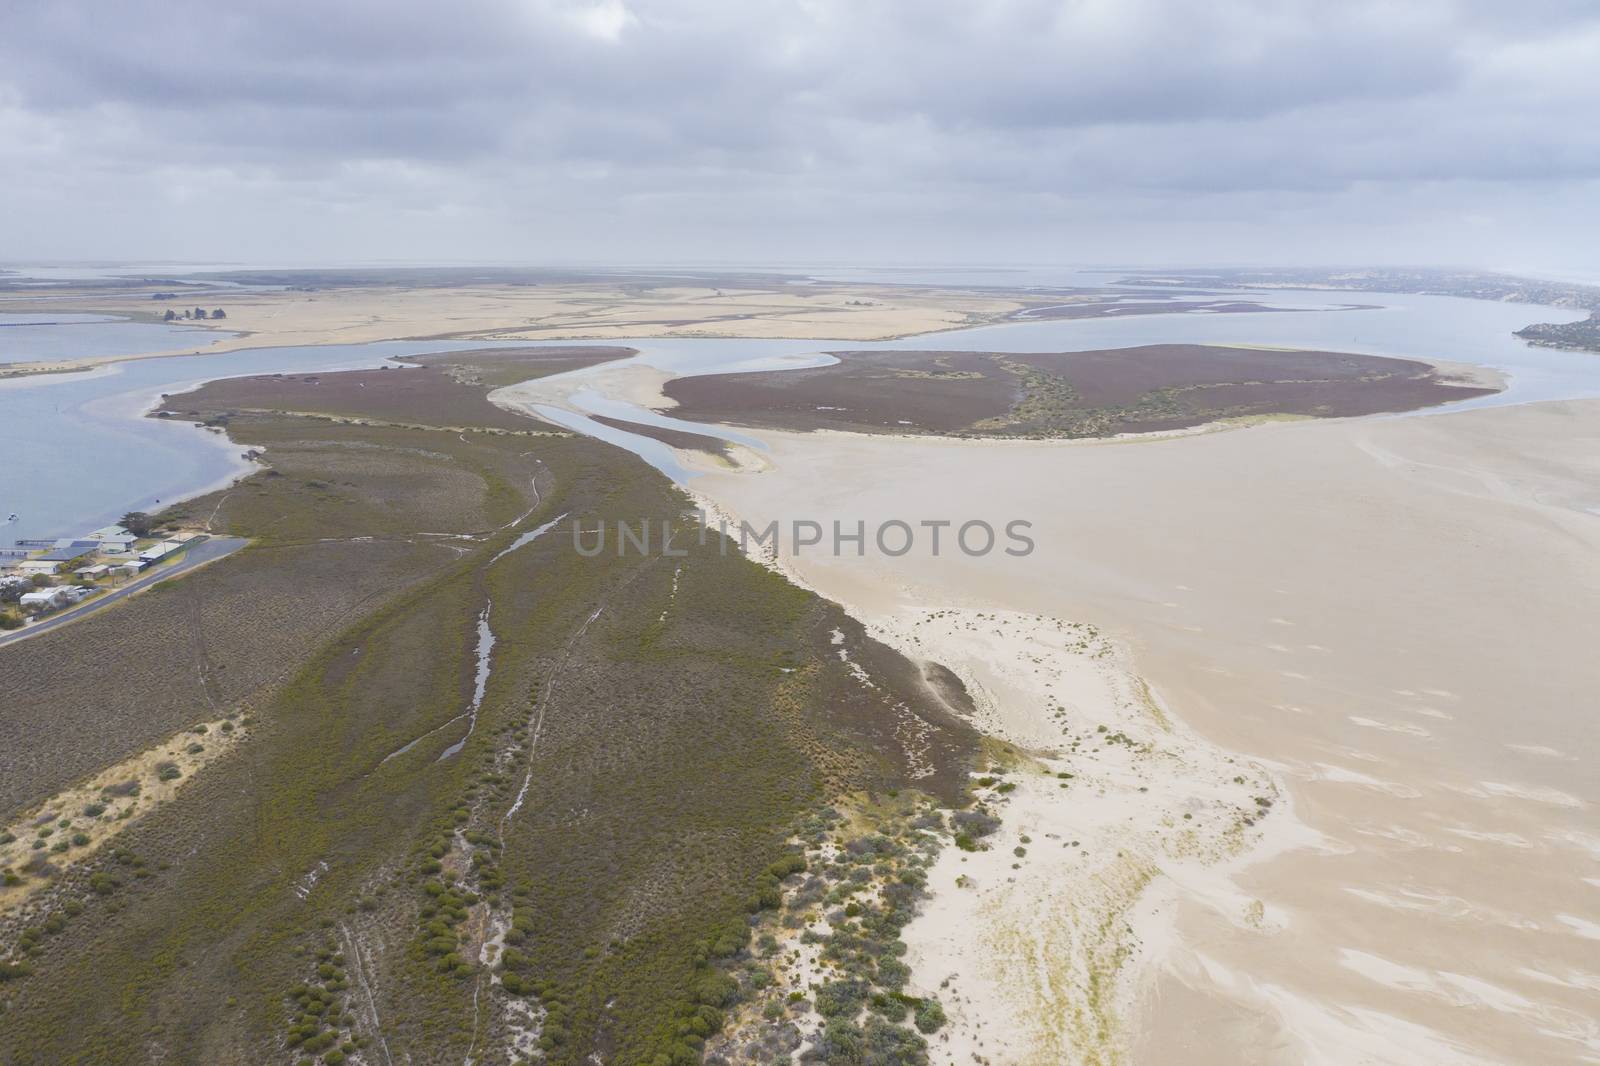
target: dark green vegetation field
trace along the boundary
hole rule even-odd
[[[0,917],[0,1063],[456,1063],[693,1062],[739,1001],[754,927],[804,875],[798,834],[816,846],[819,810],[850,793],[962,803],[977,738],[958,718],[965,694],[866,637],[840,610],[693,532],[687,498],[633,456],[581,437],[343,422],[293,411],[280,378],[222,382],[174,402],[204,419],[223,417],[239,445],[263,449],[271,469],[230,490],[184,505],[189,517],[256,543],[199,574],[0,655],[0,670],[34,696],[5,741],[7,806],[15,810],[196,720],[243,709],[252,719],[251,737],[118,838],[117,847],[41,894],[34,913]],[[658,526],[651,552],[580,557],[566,522],[508,553],[515,538],[558,517]],[[368,374],[340,416],[386,422],[406,370]],[[864,1030],[898,1062],[921,1062],[920,1035],[877,1019]],[[835,1004],[824,1061],[861,1061]],[[471,720],[481,620],[495,637],[482,701]],[[675,556],[661,552],[660,525],[678,529]],[[841,649],[872,678],[858,681]]]
[[[1044,438],[1073,438],[1180,429],[1225,419],[1285,415],[1337,417],[1406,410],[1469,398],[1493,391],[1450,384],[1427,364],[1410,360],[1327,352],[1192,345],[1151,345],[1132,348],[1037,354],[910,351],[837,352],[837,365],[769,373],[742,373],[674,378],[663,392],[678,403],[672,414],[683,419],[804,430],[827,428],[855,431]]]

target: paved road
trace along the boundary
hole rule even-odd
[[[110,592],[69,608],[20,630],[0,632],[0,647],[45,632],[89,615],[112,603],[144,590],[164,580],[181,575],[195,568],[224,557],[244,547],[249,541],[242,538],[212,536],[191,544],[177,563],[147,572]]]

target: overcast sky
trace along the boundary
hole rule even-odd
[[[1600,276],[1600,7],[1592,0],[1055,0],[451,0],[273,0],[11,0],[0,5],[0,259],[159,258],[260,263],[336,261],[702,262],[1443,263]]]

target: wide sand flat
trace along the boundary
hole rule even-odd
[[[224,308],[227,318],[206,324],[220,333],[215,342],[146,353],[143,357],[178,354],[208,354],[255,347],[364,343],[383,340],[444,337],[509,341],[666,336],[878,340],[992,322],[1024,306],[1020,300],[971,291],[850,285],[818,285],[748,288],[645,287],[602,284],[551,284],[405,288],[383,287],[203,294],[193,301]],[[191,300],[153,301],[146,289],[114,294],[86,294],[83,299],[42,301],[19,298],[0,299],[0,310],[11,312],[100,312],[149,319],[171,306],[181,311]],[[129,358],[122,356],[8,365],[7,372],[53,371]]]
[[[955,972],[965,1008],[936,1052],[944,1061],[1045,1062],[1586,1062],[1600,1055],[1600,785],[1594,703],[1600,677],[1600,403],[1570,402],[1403,418],[1287,423],[1153,440],[1089,443],[985,442],[762,432],[773,448],[759,472],[710,473],[693,490],[751,521],[933,519],[1031,520],[1038,550],[1025,558],[918,552],[896,559],[804,553],[781,564],[905,646],[922,645],[990,695],[995,731],[1051,753],[1041,771],[1071,766],[1080,776],[1064,790],[1038,771],[1026,776],[996,850],[941,860],[930,916],[907,930],[919,981],[937,983]],[[1084,652],[1051,636],[1057,624],[1094,623],[1132,654],[1101,687],[1066,681]],[[1257,773],[1282,791],[1266,818],[1229,839],[1222,819],[1239,797],[1221,768],[1234,752],[1246,799],[1263,793]],[[1119,751],[1064,748],[1101,721],[1148,745],[1148,766]],[[1125,677],[1145,677],[1174,729],[1142,725]],[[1005,621],[964,629],[929,613],[1003,611]],[[1022,832],[1036,841],[1014,871],[1011,849]],[[1093,842],[1073,864],[1060,834]],[[1111,993],[1094,971],[1116,964]]]

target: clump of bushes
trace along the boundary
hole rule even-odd
[[[998,829],[1001,823],[999,819],[979,808],[969,811],[958,811],[951,817],[957,831],[969,835],[974,838],[980,838],[989,835]]]

